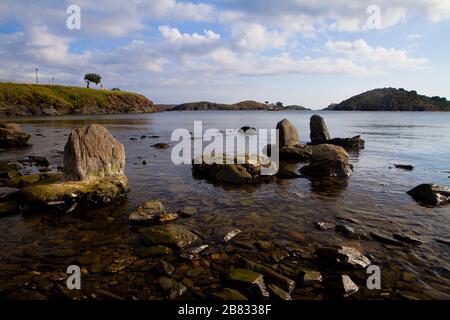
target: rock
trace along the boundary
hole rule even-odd
[[[379,242],[386,244],[398,246],[403,246],[405,245],[401,242],[390,237],[379,233],[373,232],[371,232],[370,235],[371,237]]]
[[[245,184],[257,182],[262,173],[266,175],[275,174],[278,168],[276,163],[271,163],[271,160],[266,156],[262,154],[258,156],[251,156],[247,154],[241,154],[243,155],[233,156],[221,155],[210,159],[206,157],[194,159],[193,162],[193,174],[199,177],[203,177],[231,184]],[[267,170],[264,172],[261,170]]]
[[[247,269],[263,274],[266,279],[272,283],[276,284],[278,286],[290,294],[295,287],[295,281],[284,276],[278,273],[270,268],[242,257],[240,257],[238,261],[241,265]]]
[[[148,163],[147,160],[143,160],[142,164],[145,165],[149,164]]]
[[[408,243],[409,244],[420,245],[424,243],[425,242],[421,240],[408,235],[406,235],[394,233],[393,236],[393,238],[402,242]]]
[[[198,211],[199,210],[195,207],[190,206],[186,206],[180,210],[179,213],[182,217],[190,217],[197,213]]]
[[[267,297],[269,296],[269,292],[268,292],[264,282],[263,275],[249,270],[238,268],[233,268],[228,272],[227,280],[243,288],[253,294],[258,296]]]
[[[335,229],[335,225],[331,223],[325,222],[317,222],[316,225],[317,229],[321,230],[322,231],[328,231],[334,229]]]
[[[145,244],[150,245],[157,245],[159,244],[166,245],[182,249],[195,245],[199,245],[200,241],[199,237],[183,226],[174,224],[170,224],[172,225],[156,226],[141,228],[139,231],[143,238]]]
[[[31,145],[28,142],[31,137],[31,135],[22,132],[21,126],[17,124],[9,123],[4,124],[0,124],[0,148],[8,148],[23,147],[27,147]]]
[[[118,257],[114,259],[113,263],[106,268],[107,272],[112,273],[116,273],[126,269],[126,268],[134,263],[137,259],[136,257],[123,255]]]
[[[8,214],[10,213],[17,212],[18,210],[18,205],[16,200],[15,199],[7,201],[1,202],[0,203],[0,216],[4,214]]]
[[[370,259],[365,256],[355,248],[346,246],[337,246],[335,247],[327,247],[319,248],[316,252],[318,256],[328,262],[347,267],[357,268],[364,269],[370,265],[371,263]]]
[[[231,300],[231,301],[236,300],[236,301],[241,300],[248,300],[245,296],[238,291],[230,288],[224,288],[223,290],[213,295],[214,297],[219,299],[220,300],[228,301]]]
[[[282,163],[284,164],[280,164],[280,167],[277,174],[276,173],[277,178],[284,179],[293,179],[301,177],[300,173],[299,175],[296,169],[296,165],[286,164]]]
[[[352,174],[353,166],[349,162],[349,157],[346,151],[342,147],[325,144],[320,144],[322,145],[313,146],[312,157],[311,163],[301,168],[300,171],[303,175],[314,177],[348,177]]]
[[[450,202],[450,188],[445,186],[441,186],[434,184],[422,184],[408,191],[407,193],[420,203],[427,205],[437,206],[447,204]]]
[[[271,253],[271,257],[275,262],[279,262],[286,258],[287,257],[289,257],[289,253],[287,251],[283,250],[273,250]]]
[[[129,217],[129,221],[136,223],[145,223],[154,222],[158,220],[161,216],[167,214],[163,205],[160,201],[147,201],[140,205],[136,210],[131,213]]]
[[[256,128],[249,126],[244,126],[239,129],[239,131],[240,131],[245,134],[250,135],[255,135],[257,132]]]
[[[19,168],[18,164],[14,163],[10,163],[7,161],[2,160],[1,162],[0,160],[0,181],[5,181],[5,184],[9,184],[11,180],[16,179],[19,177]]]
[[[139,256],[144,258],[149,257],[157,256],[172,255],[173,253],[172,249],[166,246],[162,245],[156,245],[158,246],[147,247],[143,247],[138,250],[137,253]]]
[[[348,297],[353,294],[357,292],[359,288],[352,280],[348,275],[340,275],[334,280],[333,287],[336,293],[344,297]]]
[[[334,138],[325,142],[328,144],[334,145],[342,147],[347,150],[357,150],[364,149],[365,147],[365,142],[359,135],[351,138]]]
[[[279,147],[279,159],[281,160],[301,162],[305,162],[310,160],[312,155],[312,147],[307,145],[298,144],[291,146],[285,146]],[[273,145],[267,145],[266,150],[266,154],[270,156],[272,152]]]
[[[355,233],[353,228],[342,224],[336,224],[335,227],[336,232],[338,232],[347,235],[353,235]]]
[[[170,147],[167,143],[157,143],[151,146],[152,147],[158,149],[166,149]]]
[[[5,202],[9,200],[15,200],[19,194],[20,190],[21,189],[16,188],[2,187],[0,187],[0,203],[3,202]]]
[[[224,236],[223,240],[225,243],[229,241],[233,238],[242,231],[239,229],[235,229],[229,232]]]
[[[435,238],[435,240],[436,242],[444,244],[450,246],[450,239],[440,238]]]
[[[412,171],[414,168],[414,166],[410,165],[398,164],[394,164],[395,167],[401,169],[407,170],[408,171]]]
[[[157,264],[155,268],[157,271],[163,274],[170,275],[174,273],[175,271],[175,267],[171,264],[163,260],[160,260]]]
[[[315,145],[315,144],[319,144],[326,143],[326,141],[330,140],[330,135],[328,131],[328,129],[322,117],[318,115],[313,115],[310,119],[310,135],[311,143]]]
[[[293,124],[287,119],[283,119],[283,120],[277,123],[276,129],[279,130],[279,143],[280,147],[287,146],[291,146],[298,145],[300,144],[299,135],[297,130]]]
[[[323,280],[321,273],[317,271],[304,271],[300,274],[302,274],[302,277],[301,278],[303,283],[307,285],[315,284],[317,283],[321,283]]]
[[[269,284],[267,287],[272,297],[274,297],[280,300],[292,300],[292,299],[289,293],[288,293],[282,289],[273,284]]]
[[[49,160],[45,157],[43,156],[32,155],[28,156],[29,160],[31,160],[29,161],[36,164],[37,166],[48,167],[50,164]]]
[[[25,187],[21,190],[20,197],[21,208],[27,212],[55,211],[62,212],[67,212],[76,206],[76,211],[90,208],[103,206],[112,202],[113,200],[124,197],[129,190],[127,178],[123,175],[116,175],[92,181],[80,181],[60,182],[45,184],[36,184]]]
[[[123,175],[125,167],[125,153],[124,146],[110,134],[106,128],[97,124],[92,124],[83,128],[73,130],[64,148],[64,176],[66,180],[83,181],[87,181],[115,175]]]

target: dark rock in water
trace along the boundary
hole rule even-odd
[[[278,148],[279,154],[279,159],[281,160],[301,162],[306,162],[310,160],[312,154],[312,150],[311,146],[299,144],[291,146],[283,146]],[[265,152],[268,156],[272,156],[272,149],[277,145],[267,145]]]
[[[267,287],[269,290],[271,297],[274,297],[275,299],[284,300],[292,300],[290,294],[277,286],[273,284],[269,284]]]
[[[269,293],[264,282],[264,279],[262,274],[254,272],[249,270],[238,268],[232,268],[229,272],[227,276],[227,280],[231,283],[246,290],[247,291],[252,294],[261,297],[268,297]]]
[[[360,252],[356,249],[351,247],[345,246],[338,246],[334,247],[328,247],[318,248],[316,252],[319,257],[325,261],[338,265],[343,266],[364,269],[371,264],[370,259],[365,256]]]
[[[129,217],[129,221],[136,223],[144,223],[153,222],[159,219],[161,216],[166,214],[164,206],[160,201],[147,201],[140,205],[136,210],[131,213]]]
[[[398,164],[394,164],[395,167],[401,169],[407,170],[408,171],[412,171],[414,168],[414,166],[410,165]]]
[[[159,244],[166,245],[182,249],[186,248],[190,246],[199,245],[200,241],[199,237],[183,226],[174,224],[169,225],[159,226],[153,226],[139,229],[139,231],[141,234],[146,245],[157,245]]]
[[[17,198],[19,194],[20,190],[21,189],[5,187],[0,187],[0,215],[8,213],[16,212],[18,209]]]
[[[434,184],[422,184],[406,192],[411,196],[417,201],[425,205],[429,205],[436,206],[447,204],[450,202],[450,188],[445,186],[441,186]]]
[[[331,281],[330,285],[335,294],[346,298],[355,293],[359,290],[359,288],[352,280],[348,275],[338,275],[329,280]]]
[[[342,224],[336,224],[335,227],[336,232],[338,232],[347,235],[353,235],[355,232],[353,228]]]
[[[272,258],[274,262],[279,262],[288,257],[289,257],[289,253],[287,251],[283,250],[273,250],[271,253],[271,258]]]
[[[304,175],[312,177],[348,177],[352,174],[353,166],[349,162],[349,156],[346,151],[342,147],[326,144],[322,144],[312,147],[312,158],[311,163],[301,168],[300,172]]]
[[[8,148],[23,147],[27,147],[31,145],[28,142],[31,137],[31,135],[22,132],[21,126],[17,124],[9,123],[4,124],[0,124],[0,148]]]
[[[187,289],[184,285],[172,279],[165,277],[163,277],[158,280],[159,285],[161,289],[167,296],[170,300],[173,300],[178,298],[182,296],[186,293]]]
[[[64,176],[66,180],[84,181],[101,178],[114,175],[123,175],[125,167],[125,150],[123,145],[111,135],[105,127],[97,124],[92,124],[86,127],[73,130],[64,148]]]
[[[249,135],[253,135],[257,133],[257,132],[256,128],[249,126],[244,126],[239,129],[239,131],[240,131],[245,134]]]
[[[15,163],[11,163],[7,161],[2,160],[1,162],[0,160],[0,181],[4,180],[5,181],[5,185],[9,185],[11,181],[18,178],[20,174],[19,173],[19,165]]]
[[[268,157],[262,154],[253,156],[246,154],[232,156],[222,155],[215,158],[208,158],[204,156],[193,160],[193,174],[198,177],[203,177],[231,184],[247,184],[257,182],[263,173],[267,175],[275,174],[278,168],[276,163],[271,161]]]
[[[247,269],[263,274],[266,279],[272,283],[276,284],[278,286],[289,293],[294,289],[296,284],[294,280],[290,279],[268,267],[258,263],[252,261],[242,257],[240,257],[238,261],[240,265]]]
[[[148,257],[159,256],[169,255],[173,254],[173,250],[168,247],[163,245],[156,245],[158,246],[146,247],[140,248],[137,252],[139,256],[144,258]]]
[[[229,241],[234,238],[237,234],[241,233],[241,230],[239,229],[235,229],[231,231],[226,234],[223,238],[223,240],[225,243]]]
[[[37,166],[48,167],[50,164],[49,160],[46,157],[34,155],[31,155],[28,157],[32,163],[33,161]]]
[[[151,147],[159,149],[166,149],[170,147],[167,143],[157,143],[151,146]]]
[[[436,241],[440,243],[445,244],[449,246],[450,246],[450,239],[440,238],[435,238],[435,242]]]
[[[294,162],[294,164],[290,163],[280,163],[280,167],[277,174],[276,173],[277,178],[284,179],[293,179],[301,177],[301,176],[297,171],[297,166]]]
[[[301,277],[302,281],[305,285],[309,285],[313,284],[320,283],[323,281],[322,275],[320,272],[316,271],[305,271],[301,272]]]
[[[155,267],[155,269],[159,272],[163,274],[170,275],[174,273],[175,271],[175,267],[171,264],[163,260],[160,260]]]
[[[294,125],[288,120],[284,119],[278,123],[275,129],[279,130],[279,143],[280,147],[287,146],[292,146],[300,144],[300,141],[298,132]]]
[[[214,294],[213,296],[219,300],[230,301],[237,300],[235,301],[242,300],[248,300],[245,296],[238,291],[230,288],[224,288],[223,290],[219,292]]]
[[[52,169],[48,167],[44,168],[40,168],[39,171],[40,172],[42,172],[43,173],[52,171]]]
[[[374,232],[371,232],[370,235],[371,237],[379,242],[390,245],[399,246],[404,246],[404,243],[401,242],[395,239],[385,235],[378,233]]]
[[[330,133],[329,135],[328,129],[322,117],[318,115],[313,115],[310,119],[310,135],[311,143],[314,144],[319,144],[326,143],[326,141],[330,140]]]
[[[195,207],[189,206],[185,206],[178,212],[181,216],[185,218],[190,217],[191,217],[198,212],[198,209]]]
[[[335,225],[331,223],[323,222],[317,222],[316,225],[317,229],[321,230],[322,231],[327,231],[335,229]]]
[[[351,138],[334,138],[325,142],[328,144],[337,145],[335,146],[340,146],[347,150],[357,150],[364,149],[365,147],[365,142],[359,135]]]
[[[424,243],[425,242],[421,240],[408,235],[399,234],[395,233],[394,235],[393,233],[393,238],[402,242],[404,242],[410,244],[419,245]]]

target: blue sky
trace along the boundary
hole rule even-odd
[[[233,0],[197,1],[161,0],[57,1],[1,0],[0,5],[0,81],[35,82],[34,69],[39,68],[40,83],[47,83],[53,76],[58,84],[83,85],[84,73],[95,72],[101,74],[105,88],[118,87],[122,89],[142,93],[157,103],[176,103],[204,100],[229,103],[247,99],[303,105],[315,109],[326,107],[330,103],[339,102],[353,95],[379,87],[400,87],[428,95],[450,97],[450,66],[448,57],[450,50],[450,0],[374,0],[370,1],[268,0]],[[69,14],[65,11],[69,5],[78,5],[81,13],[81,30],[70,30],[65,26]]]

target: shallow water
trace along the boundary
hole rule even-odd
[[[350,154],[355,173],[348,179],[305,179],[283,180],[243,187],[227,186],[193,178],[190,165],[174,166],[170,159],[171,149],[160,150],[149,147],[158,142],[170,143],[171,130],[183,128],[193,131],[193,120],[202,120],[204,128],[230,129],[248,125],[258,128],[275,128],[277,122],[284,118],[290,119],[299,130],[302,143],[309,142],[309,119],[313,112],[289,112],[227,111],[197,112],[169,112],[156,114],[22,118],[13,121],[22,124],[23,130],[32,134],[33,147],[24,150],[0,153],[0,159],[20,159],[32,154],[47,156],[55,169],[62,163],[62,151],[70,129],[92,123],[102,123],[125,145],[127,160],[126,171],[131,189],[127,202],[90,213],[73,216],[51,216],[45,214],[27,217],[15,215],[0,218],[0,294],[7,298],[25,297],[88,296],[100,287],[121,296],[131,295],[143,299],[162,297],[155,280],[158,276],[151,268],[160,258],[139,259],[123,271],[116,273],[105,272],[105,268],[120,256],[132,256],[139,245],[138,237],[127,221],[127,213],[146,200],[157,199],[164,203],[169,212],[175,212],[185,206],[196,206],[200,211],[191,218],[181,219],[176,223],[187,225],[202,235],[203,242],[210,245],[209,253],[220,253],[220,258],[213,260],[209,254],[196,261],[186,261],[175,255],[163,258],[177,267],[173,278],[186,284],[190,289],[185,298],[206,298],[224,286],[224,274],[239,254],[265,264],[292,278],[298,270],[309,269],[321,270],[324,274],[337,272],[320,263],[314,255],[315,248],[327,244],[352,244],[373,257],[374,263],[380,266],[382,275],[382,290],[365,289],[366,274],[354,271],[346,271],[362,289],[350,298],[358,299],[371,298],[389,299],[408,298],[433,299],[450,299],[450,257],[448,245],[435,240],[439,238],[449,239],[450,206],[434,208],[421,207],[405,192],[420,183],[450,184],[450,113],[316,112],[324,117],[332,137],[349,137],[360,134],[366,142],[365,150]],[[316,221],[342,222],[364,235],[374,231],[385,234],[405,233],[424,239],[424,245],[399,247],[385,245],[371,239],[361,240],[350,239],[333,231],[321,232],[314,227]],[[102,258],[103,271],[93,272],[88,267],[80,294],[68,291],[54,277],[85,254],[90,252]],[[293,299],[331,298],[327,288],[325,284],[298,288],[293,291]],[[279,263],[272,261],[271,255],[275,249],[289,249],[291,256]],[[220,240],[226,232],[236,228],[243,230],[230,244],[224,245]],[[414,171],[397,170],[392,164],[412,164]],[[264,249],[254,245],[258,241],[268,241],[270,246]],[[159,137],[141,139],[142,135]]]

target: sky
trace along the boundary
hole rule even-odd
[[[174,104],[197,101],[232,103],[244,100],[282,102],[286,105],[294,104],[319,109],[374,88],[387,87],[405,88],[425,95],[450,97],[450,0],[338,0],[332,1],[310,0],[215,0],[208,1],[156,0],[69,0],[0,0],[0,81],[35,83],[35,68],[41,83],[48,83],[52,77],[57,84],[84,86],[83,76],[87,73],[100,73],[104,88],[118,88],[143,94],[156,103]]]

